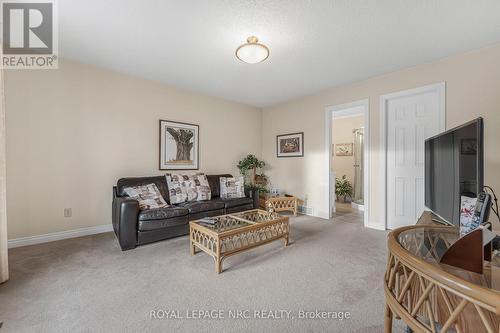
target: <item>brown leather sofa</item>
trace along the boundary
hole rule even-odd
[[[258,208],[258,191],[248,191],[245,198],[231,199],[220,199],[220,177],[233,177],[226,173],[225,175],[206,175],[211,189],[211,200],[203,201],[187,202],[180,204],[172,205],[167,208],[140,210],[138,201],[127,197],[124,192],[125,187],[155,183],[166,202],[170,204],[168,187],[165,176],[160,176],[133,178],[123,178],[118,180],[117,184],[113,189],[112,219],[114,231],[118,239],[120,246],[123,251],[135,248],[136,246],[188,234],[189,230],[189,221],[211,216],[216,216]]]

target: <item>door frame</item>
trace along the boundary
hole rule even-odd
[[[9,278],[8,261],[7,211],[6,213],[7,206],[6,197],[6,119],[4,93],[4,71],[0,69],[0,283],[6,282]]]
[[[333,208],[332,201],[335,191],[335,183],[332,174],[332,155],[333,151],[332,146],[332,123],[335,113],[335,118],[347,117],[351,116],[360,115],[364,115],[364,152],[363,156],[364,162],[363,178],[364,184],[364,227],[371,227],[371,223],[369,221],[369,188],[370,162],[370,133],[369,110],[369,98],[364,99],[337,105],[327,106],[325,112],[325,151],[327,155],[327,162],[326,179],[328,180],[328,184],[325,195],[328,201],[326,207],[328,207],[328,218],[332,218],[332,214]],[[364,107],[364,112],[358,112],[346,111],[346,109],[354,108],[357,107]]]
[[[439,129],[441,133],[446,130],[446,82],[441,82],[410,89],[391,93],[380,96],[380,144],[381,150],[380,177],[381,181],[380,186],[380,194],[382,210],[381,215],[381,227],[386,230],[388,226],[387,221],[387,142],[388,144],[387,135],[388,128],[387,127],[387,105],[390,100],[404,97],[408,97],[430,92],[438,92],[439,104],[438,108],[439,116]]]

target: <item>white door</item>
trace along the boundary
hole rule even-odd
[[[386,213],[387,221],[387,228],[392,229],[403,226],[415,224],[424,209],[424,157],[425,139],[435,135],[444,130],[444,91],[437,89],[415,89],[407,93],[395,94],[393,98],[387,98],[385,104],[387,136],[387,209]]]

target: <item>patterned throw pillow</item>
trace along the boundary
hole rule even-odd
[[[220,197],[223,199],[241,198],[245,197],[244,188],[244,177],[232,178],[220,177]]]
[[[166,174],[167,183],[169,191],[171,204],[175,204],[190,201],[211,200],[211,190],[206,176],[202,173],[199,173],[194,175],[174,174]]]
[[[478,198],[472,198],[464,196],[461,196],[460,222],[460,236],[463,236],[474,230],[480,226],[473,221],[473,217],[476,204]]]
[[[174,174],[166,173],[166,179],[169,192],[170,202],[172,204],[176,204],[181,203],[187,201],[187,192],[184,183],[189,180],[189,176],[180,174]]]
[[[199,174],[192,175],[191,178],[192,179],[191,186],[193,188],[196,193],[196,201],[209,200],[211,200],[211,191],[206,175],[202,173],[197,173]],[[193,200],[189,200],[189,195],[188,197],[188,201],[195,201]]]
[[[131,198],[138,200],[140,209],[142,210],[168,207],[168,205],[165,201],[160,192],[155,184],[149,184],[145,185],[141,185],[130,187],[124,188],[124,192]]]

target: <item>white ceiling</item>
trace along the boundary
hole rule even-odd
[[[58,0],[59,18],[60,56],[167,83],[175,86],[261,107],[275,104],[333,87],[500,42],[500,0],[299,0],[266,1],[206,0],[179,0],[175,1],[155,0]],[[255,35],[270,48],[271,54],[266,62],[254,65],[242,63],[234,56],[235,49],[251,35]]]

